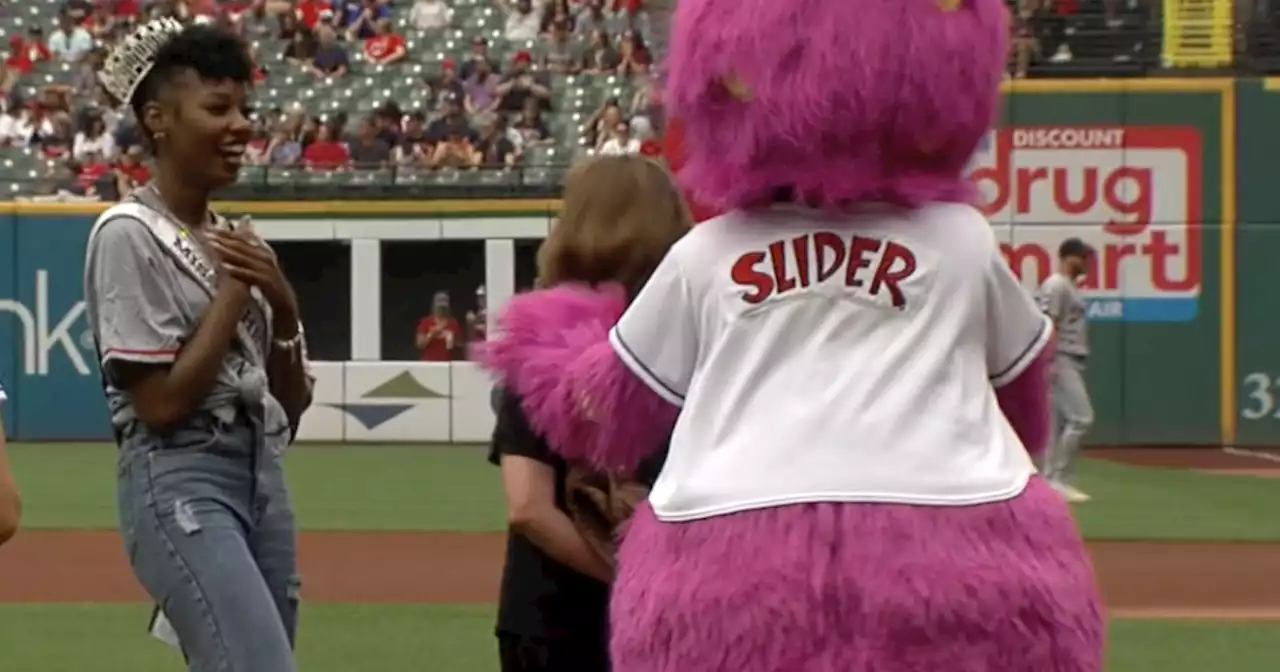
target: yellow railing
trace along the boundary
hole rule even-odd
[[[1165,67],[1198,68],[1228,67],[1232,60],[1234,28],[1233,23],[1233,4],[1231,0],[1163,0],[1164,37],[1162,58]]]

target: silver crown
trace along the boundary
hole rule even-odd
[[[165,17],[151,21],[141,26],[126,38],[109,54],[98,76],[103,86],[120,105],[128,105],[136,89],[154,65],[155,55],[170,39],[184,30],[184,25],[172,18]]]

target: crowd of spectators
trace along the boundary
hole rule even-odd
[[[46,190],[116,199],[147,179],[144,144],[132,115],[112,107],[94,76],[111,47],[139,22],[165,15],[184,21],[214,22],[241,33],[254,48],[260,83],[274,75],[307,78],[317,87],[339,87],[362,67],[420,73],[416,91],[385,102],[367,114],[341,110],[321,115],[289,100],[258,100],[250,162],[265,167],[311,171],[390,169],[401,171],[512,169],[527,164],[535,148],[577,144],[579,151],[614,153],[654,151],[656,115],[651,113],[649,73],[653,56],[643,34],[645,8],[640,0],[482,0],[488,11],[499,12],[496,34],[475,30],[465,52],[438,60],[418,59],[434,51],[443,34],[473,28],[456,22],[454,0],[68,0],[61,5],[55,25],[28,24],[25,34],[12,34],[0,78],[0,145],[24,149],[47,160]],[[555,83],[567,77],[624,79],[636,93],[630,100],[609,100],[583,123],[558,130],[573,137],[556,137],[548,117],[556,108]],[[54,66],[72,75],[34,88],[16,85]],[[503,58],[490,52],[492,39],[521,47]],[[0,12],[14,11],[14,3],[5,2]]]

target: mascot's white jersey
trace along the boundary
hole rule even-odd
[[[869,208],[861,214],[837,216],[787,206],[753,213],[734,212],[698,225],[672,249],[610,334],[611,345],[628,367],[659,395],[682,407],[664,468],[649,498],[658,518],[668,521],[692,520],[744,510],[806,502],[887,502],[926,505],[962,505],[1004,500],[1020,493],[1035,470],[1028,454],[999,409],[993,389],[1015,379],[1051,339],[1051,325],[1005,264],[990,226],[977,210],[964,205],[936,204],[914,211]]]

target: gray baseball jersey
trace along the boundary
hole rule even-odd
[[[1089,353],[1087,329],[1087,311],[1086,306],[1078,291],[1074,281],[1060,273],[1054,273],[1047,278],[1041,286],[1038,299],[1042,310],[1053,320],[1057,331],[1059,352],[1086,358]]]
[[[86,310],[104,368],[113,360],[160,364],[173,363],[184,343],[195,330],[212,297],[194,278],[179,270],[144,224],[134,217],[109,211],[103,215],[104,223],[91,240],[87,256],[85,283]],[[288,427],[283,410],[268,391],[264,366],[244,355],[241,348],[232,348],[227,354],[214,386],[200,407],[223,416],[237,399],[265,404],[267,431],[273,435]],[[128,394],[112,385],[108,376],[106,393],[113,423],[120,428],[136,417]],[[269,345],[269,333],[259,347],[265,352]]]

